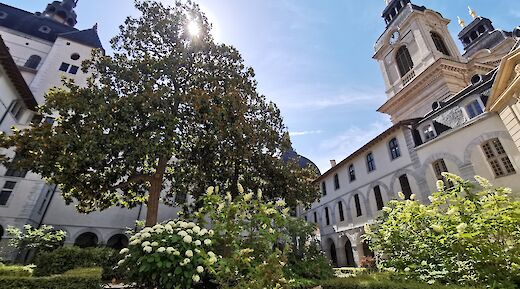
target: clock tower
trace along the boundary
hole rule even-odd
[[[463,89],[467,84],[467,71],[465,61],[448,30],[448,25],[450,21],[437,12],[422,6],[415,5],[409,0],[386,0],[387,5],[382,14],[387,27],[376,43],[374,57],[379,63],[385,83],[388,100],[378,111],[391,115],[393,123],[406,119],[422,117],[432,110],[432,103],[440,102]]]

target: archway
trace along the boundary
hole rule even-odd
[[[348,240],[348,237],[345,243],[345,248],[347,264],[348,267],[356,267],[356,265],[353,252],[352,245],[349,238]]]
[[[330,254],[333,267],[337,267],[338,265],[337,255],[335,246],[334,242],[331,242],[330,247]]]
[[[82,234],[77,237],[74,243],[74,245],[79,247],[82,248],[96,247],[98,243],[98,239],[97,235],[91,232],[87,232]]]
[[[108,239],[106,246],[118,250],[128,247],[128,245],[129,241],[127,236],[123,234],[117,234],[113,236]]]

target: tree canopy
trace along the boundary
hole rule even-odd
[[[291,206],[300,200],[308,202],[317,198],[316,191],[310,183],[315,174],[312,170],[299,168],[296,161],[285,163],[281,160],[282,153],[290,149],[290,141],[278,108],[258,93],[253,70],[245,65],[240,53],[234,47],[215,43],[210,33],[211,26],[197,4],[190,2],[177,2],[169,8],[159,2],[137,0],[136,7],[142,13],[137,17],[128,17],[120,29],[120,33],[111,40],[113,55],[106,55],[95,49],[91,59],[83,63],[83,72],[91,74],[87,86],[81,88],[71,80],[64,79],[64,87],[52,89],[46,96],[46,102],[40,109],[43,114],[58,116],[54,124],[35,123],[28,129],[16,130],[5,146],[16,146],[16,164],[40,174],[50,182],[58,184],[67,203],[75,202],[78,210],[82,212],[101,210],[114,206],[131,207],[146,201],[148,208],[146,225],[155,225],[160,197],[169,203],[182,194],[201,195],[209,185],[218,185],[236,195],[239,180],[249,187],[263,189],[267,198],[285,197]]]

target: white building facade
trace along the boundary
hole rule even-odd
[[[426,203],[430,194],[436,190],[436,181],[442,178],[441,172],[450,172],[471,180],[476,174],[486,178],[496,185],[509,187],[520,193],[520,151],[511,132],[497,112],[486,110],[496,76],[497,69],[503,57],[509,54],[516,42],[513,33],[495,29],[489,19],[478,16],[472,11],[473,21],[462,29],[458,36],[464,47],[464,53],[460,52],[446,26],[450,21],[437,12],[414,4],[407,0],[390,0],[383,13],[387,28],[376,42],[374,58],[379,62],[386,87],[387,101],[377,110],[390,116],[394,125],[339,163],[332,161],[332,167],[314,182],[320,187],[322,197],[307,210],[299,212],[300,216],[319,225],[322,247],[336,266],[358,266],[362,257],[374,255],[362,240],[364,225],[374,222],[385,204],[401,191],[408,198],[414,193],[417,200]]]

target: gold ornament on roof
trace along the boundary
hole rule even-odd
[[[469,15],[474,19],[478,18],[477,17],[477,15],[475,11],[469,6],[468,7],[469,11]]]
[[[465,26],[465,21],[459,17],[456,18],[458,18],[458,22],[461,27],[464,28]]]

